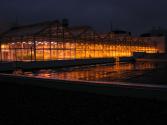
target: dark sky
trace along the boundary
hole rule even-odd
[[[167,27],[167,0],[0,0],[0,24],[2,25],[8,24],[13,22],[18,18],[20,24],[26,24],[39,22],[48,20],[52,20],[66,18],[70,20],[70,25],[81,25],[81,24],[93,26],[96,30],[101,32],[108,31],[110,24],[111,20],[115,29],[123,29],[134,32],[135,34],[140,33],[146,31],[150,29],[154,26]]]

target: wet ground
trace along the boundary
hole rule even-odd
[[[18,75],[23,75],[32,77],[47,78],[57,79],[76,80],[93,81],[97,81],[114,82],[112,81],[121,82],[129,82],[136,83],[155,84],[167,84],[166,73],[167,75],[167,64],[165,63],[144,62],[137,62],[135,63],[121,63],[111,64],[95,65],[78,67],[74,67],[57,69],[44,69],[31,71],[27,71],[17,70],[13,72],[13,74]]]
[[[49,125],[56,124],[61,125],[65,124],[84,125],[99,125],[122,124],[140,124],[144,125],[157,124],[166,124],[167,111],[166,104],[167,106],[167,101],[163,100],[150,99],[140,98],[135,98],[123,96],[106,96],[106,95],[81,92],[70,91],[53,88],[42,87],[31,84],[32,85],[24,84],[19,84],[14,81],[11,83],[0,83],[0,97],[1,101],[0,112],[0,124],[5,125]],[[85,80],[98,81],[121,81],[140,82],[148,84],[167,84],[166,80],[167,68],[165,63],[149,63],[141,62],[139,63],[129,63],[115,64],[117,65],[110,64],[91,66],[76,67],[60,69],[46,69],[30,71],[24,71],[18,70],[13,72],[13,74],[18,75],[24,75],[33,77],[37,77],[59,79]]]

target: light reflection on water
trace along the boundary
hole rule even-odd
[[[19,70],[14,71],[13,74],[18,75],[23,75],[32,77],[47,78],[58,79],[73,80],[77,80],[96,81],[123,81],[133,77],[141,76],[142,75],[149,72],[150,71],[157,68],[156,64],[152,63],[116,63],[115,65],[111,64],[100,65],[90,66],[75,67],[59,69],[49,69],[35,70],[30,72]]]

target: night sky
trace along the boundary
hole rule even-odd
[[[70,25],[91,25],[95,29],[100,32],[104,32],[109,31],[110,27],[110,23],[112,20],[113,28],[116,29],[121,29],[131,31],[135,34],[140,34],[138,33],[144,32],[150,29],[154,26],[158,26],[166,28],[167,26],[167,0],[0,0],[0,25],[4,27],[12,23],[17,19],[20,24],[27,24],[45,21],[50,20],[54,20],[58,19],[67,18],[70,20]]]

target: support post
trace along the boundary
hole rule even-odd
[[[0,53],[1,63],[2,61],[2,51],[1,46],[2,42],[1,44],[2,40],[0,38]]]
[[[33,37],[34,49],[34,61],[36,61],[36,40],[34,36]]]
[[[50,53],[50,60],[52,60],[52,52],[51,54],[52,50],[51,45],[52,47],[51,43],[52,31],[51,26],[50,24],[49,31],[49,37],[50,49],[49,47]]]

